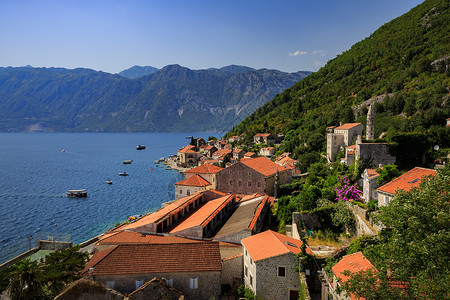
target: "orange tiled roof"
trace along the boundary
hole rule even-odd
[[[369,179],[371,179],[380,175],[377,171],[376,173],[376,169],[366,169],[367,174]]]
[[[269,196],[265,196],[263,200],[261,202],[257,208],[252,220],[249,225],[248,228],[252,230],[253,230],[254,227],[261,213],[269,198]]]
[[[82,274],[86,274],[93,267],[93,275],[114,275],[137,274],[159,273],[184,272],[221,271],[222,267],[219,246],[218,242],[211,242],[194,243],[149,244],[119,245],[107,250],[95,253],[92,258],[88,263]]]
[[[100,245],[104,245],[133,244],[156,244],[179,243],[193,243],[199,240],[196,240],[185,238],[167,235],[157,234],[144,234],[133,231],[120,231],[113,234],[100,239],[96,244]]]
[[[239,153],[243,151],[243,149],[235,149],[234,148],[233,153]]]
[[[272,134],[264,133],[259,133],[254,136],[256,137],[268,137]]]
[[[363,256],[362,252],[357,252],[352,254],[344,256],[337,264],[332,267],[332,270],[335,276],[343,282],[346,282],[350,277],[343,274],[345,271],[349,271],[351,273],[356,273],[361,271],[365,271],[371,269],[376,272],[377,270],[370,260],[369,260]]]
[[[281,172],[289,169],[291,169],[286,166],[281,166],[275,163],[269,159],[264,157],[259,157],[255,158],[245,158],[241,159],[241,163],[242,163],[260,173],[265,176],[270,176],[276,174],[277,169],[278,167],[279,172]]]
[[[258,155],[256,153],[252,152],[246,152],[245,155],[246,156],[250,157],[253,156]]]
[[[292,166],[296,164],[298,161],[291,158],[287,156],[285,156],[275,161],[277,162],[277,163],[281,165],[292,165]]]
[[[224,207],[236,196],[232,195],[227,195],[222,197],[209,201],[204,204],[188,217],[180,223],[173,228],[169,233],[175,233],[192,227],[197,226],[205,227],[222,209]]]
[[[334,130],[348,130],[359,125],[363,125],[360,123],[347,123],[345,124],[344,124],[340,126],[335,128]]]
[[[229,154],[231,154],[232,150],[228,149],[220,149],[218,150],[211,155],[214,157],[223,157]]]
[[[189,146],[186,146],[178,150],[179,153],[195,153],[195,151],[191,150],[196,147],[192,145],[187,145]]]
[[[415,168],[402,175],[386,184],[378,188],[378,191],[380,191],[394,195],[397,189],[407,191],[414,187],[419,186],[420,183],[423,177],[436,174],[438,172],[435,170],[418,167]]]
[[[244,246],[254,261],[257,261],[291,252],[297,254],[301,252],[302,241],[284,235],[270,230],[268,230],[261,233],[242,239],[241,242]],[[307,252],[313,255],[313,252],[307,246]]]
[[[196,175],[190,177],[179,182],[175,183],[175,185],[189,186],[198,187],[202,187],[212,185],[209,182],[200,176],[196,174]]]
[[[203,164],[203,165],[190,169],[184,172],[187,173],[206,174],[214,174],[219,171],[223,169],[223,168],[210,164]]]

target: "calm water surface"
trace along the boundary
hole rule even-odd
[[[97,235],[112,227],[118,222],[127,220],[128,216],[135,214],[143,214],[159,208],[160,204],[174,199],[174,183],[183,179],[183,175],[173,170],[169,170],[155,165],[154,161],[160,158],[175,154],[177,149],[189,142],[185,137],[190,135],[206,138],[210,135],[218,136],[220,134],[151,133],[0,133],[0,261],[5,259],[2,255],[2,249],[11,248],[16,243],[40,232],[52,232],[71,235],[73,243],[78,243]],[[66,198],[66,189],[88,189],[88,198]],[[147,145],[147,150],[136,151],[137,144]],[[123,165],[123,160],[133,159],[133,164]],[[118,176],[121,171],[126,171],[130,176]],[[104,182],[110,178],[114,183],[110,186]]]

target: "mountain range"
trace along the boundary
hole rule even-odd
[[[81,69],[14,67],[0,68],[0,131],[23,132],[42,131],[46,132],[91,131],[95,132],[188,131],[224,131],[231,128],[280,92],[307,76],[310,72],[287,73],[275,70],[262,69],[258,70],[242,66],[230,66],[219,69],[193,70],[177,65],[169,65],[159,70],[152,67],[133,67],[118,74],[113,74],[87,69]]]

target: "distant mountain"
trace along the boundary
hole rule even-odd
[[[151,74],[158,71],[159,69],[149,66],[137,66],[137,65],[122,71],[117,74],[130,79],[134,79]]]
[[[309,72],[288,73],[265,69],[244,71],[246,67],[229,66],[223,69],[193,70],[177,65],[170,65],[151,74],[134,79],[126,78],[117,74],[111,74],[87,69],[37,68],[0,68],[0,131],[173,131],[223,131],[229,129],[277,94],[311,73]]]
[[[234,74],[247,73],[245,72],[255,71],[255,69],[249,67],[236,65],[229,65],[231,66],[226,66],[219,69],[211,68],[207,70],[218,70]]]

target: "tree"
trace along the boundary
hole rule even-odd
[[[12,300],[21,299],[34,299],[37,297],[43,296],[44,294],[43,286],[41,282],[42,270],[41,266],[35,261],[32,261],[28,258],[17,263],[14,270],[10,274],[10,282],[8,286],[7,291],[9,295]]]
[[[377,179],[377,183],[380,187],[381,186],[391,181],[401,175],[396,165],[386,165],[381,168],[377,168],[376,170],[380,175]]]
[[[339,183],[336,187],[335,190],[337,194],[337,196],[336,200],[351,201],[359,201],[361,197],[362,193],[362,191],[358,190],[356,187],[356,183],[352,185],[351,185],[347,176],[341,177],[338,176]]]
[[[365,282],[369,279],[368,274],[359,274],[353,277],[346,284],[347,291],[356,293],[358,296],[370,299],[400,299],[404,298],[413,299],[448,299],[448,284],[450,277],[450,167],[446,166],[443,170],[439,170],[436,176],[422,180],[421,184],[407,192],[399,191],[387,207],[380,208],[380,213],[377,219],[387,227],[380,232],[378,244],[369,246],[364,252],[375,265],[379,271],[373,275],[380,288],[375,289],[364,289]]]

